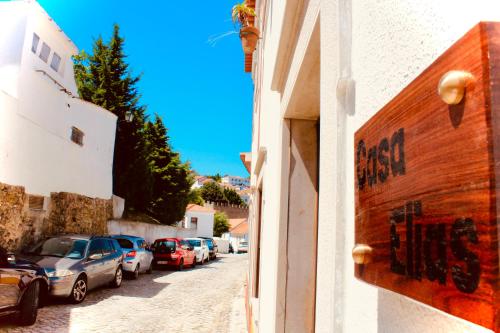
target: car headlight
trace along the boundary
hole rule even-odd
[[[47,271],[47,276],[50,277],[64,277],[68,276],[73,275],[73,272],[69,270],[54,270],[56,271],[48,272]]]

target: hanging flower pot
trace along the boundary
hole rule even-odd
[[[253,26],[253,21],[248,20],[251,18],[255,18],[256,16],[254,9],[248,6],[245,1],[232,7],[232,17],[233,21],[241,26],[240,33],[240,37],[242,44],[243,50],[245,54],[251,54],[256,49],[256,45],[258,40],[260,36],[260,30]]]
[[[256,48],[257,42],[260,36],[260,30],[253,26],[246,26],[241,28],[240,33],[240,38],[242,43],[242,47],[245,54],[251,54]]]

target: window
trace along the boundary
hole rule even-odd
[[[154,245],[153,246],[156,252],[159,253],[166,253],[175,252],[176,250],[176,242],[172,241],[155,241]]]
[[[57,72],[59,69],[60,64],[61,60],[61,58],[58,54],[54,52],[52,58],[52,60],[50,66],[53,69]]]
[[[33,35],[32,46],[31,51],[35,54],[36,54],[38,47],[39,42],[40,40],[39,36],[35,33]]]
[[[39,57],[45,62],[47,62],[51,51],[50,47],[44,42],[42,46],[42,48]]]
[[[101,242],[103,242],[103,255],[106,256],[112,254],[114,251],[114,249],[110,240],[105,239],[101,239]]]
[[[71,140],[72,141],[77,144],[81,146],[83,146],[83,138],[84,134],[82,131],[75,127],[72,127]]]
[[[134,245],[133,245],[132,241],[131,241],[127,239],[122,238],[118,238],[115,240],[117,240],[121,248],[126,249],[133,249]]]
[[[103,248],[102,240],[98,239],[96,239],[92,241],[89,248],[89,256],[97,254],[101,254],[102,256],[102,246]]]
[[[191,217],[191,226],[189,227],[193,228],[197,228],[197,226],[198,218],[196,217]]]

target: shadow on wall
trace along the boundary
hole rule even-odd
[[[409,333],[436,332],[457,332],[480,333],[492,333],[492,331],[465,321],[460,320],[443,312],[437,310],[431,307],[389,291],[378,289],[378,332],[391,333],[398,333],[402,332]]]

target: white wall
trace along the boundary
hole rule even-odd
[[[488,330],[394,293],[368,285],[355,279],[351,250],[354,245],[354,133],[367,120],[394,97],[454,42],[481,20],[500,20],[500,6],[498,1],[410,1],[386,0],[382,1],[323,1],[321,9],[322,67],[321,151],[320,220],[320,245],[318,252],[317,332],[484,332]],[[340,77],[351,78],[355,83],[355,103],[342,106],[337,97],[337,82]],[[352,36],[349,30],[350,5],[352,5]],[[349,43],[352,37],[352,56]],[[337,36],[339,30],[345,36]]]
[[[76,96],[76,84],[74,78],[71,56],[77,52],[76,48],[48,17],[36,2],[21,1],[0,3],[0,14],[10,16],[9,20],[0,20],[0,31],[15,31],[15,37],[24,40],[20,53],[17,44],[5,43],[0,43],[0,54],[15,54],[18,60],[0,61],[0,73],[11,72],[13,67],[20,66],[15,71],[15,79],[8,82],[0,80],[0,181],[8,184],[25,186],[27,193],[49,196],[51,192],[71,192],[89,196],[109,199],[112,194],[112,171],[114,144],[116,128],[116,116],[108,111],[60,91],[61,87],[53,82],[52,78]],[[44,41],[62,57],[61,71],[56,72],[49,67],[52,53],[47,64],[31,51],[33,31],[40,35],[39,52]],[[73,126],[84,132],[83,146],[71,142],[71,130]],[[51,78],[35,70],[44,70]]]
[[[329,1],[309,0],[306,16],[297,48],[291,51],[293,58],[288,79],[295,80],[310,38],[308,34],[316,23],[320,23],[320,109],[320,186],[318,220],[318,256],[315,331],[323,332],[487,332],[487,330],[405,297],[364,283],[354,278],[354,266],[351,254],[354,243],[354,132],[395,96],[454,42],[481,20],[500,20],[500,2],[491,0],[475,1],[416,1],[404,0],[361,1],[333,0]],[[285,304],[280,301],[280,287],[287,277],[279,272],[280,263],[287,260],[281,241],[283,237],[280,224],[286,223],[287,176],[287,136],[282,115],[288,106],[281,103],[293,89],[293,84],[281,94],[271,88],[280,36],[290,33],[281,31],[286,4],[294,1],[261,1],[257,2],[263,36],[255,53],[253,78],[255,83],[252,150],[252,187],[258,188],[263,180],[263,200],[261,236],[261,279],[259,299],[250,299],[253,320],[259,332],[281,332],[279,324],[285,316]],[[249,217],[251,244],[250,270],[255,262],[255,249],[257,206],[255,191],[252,197]],[[355,93],[346,95],[336,89],[341,78],[354,83]],[[261,171],[255,173],[258,151],[264,147],[267,153]]]
[[[196,230],[192,229],[188,229],[169,226],[144,223],[132,221],[120,220],[111,220],[107,222],[108,228],[108,233],[112,235],[115,234],[120,234],[143,237],[147,242],[152,243],[157,239],[164,238],[183,238],[196,237]]]
[[[214,216],[214,212],[204,212],[190,211],[186,211],[185,216],[185,222],[184,226],[187,228],[192,228],[191,223],[191,218],[195,216],[198,220],[197,222],[196,237],[213,237]]]

